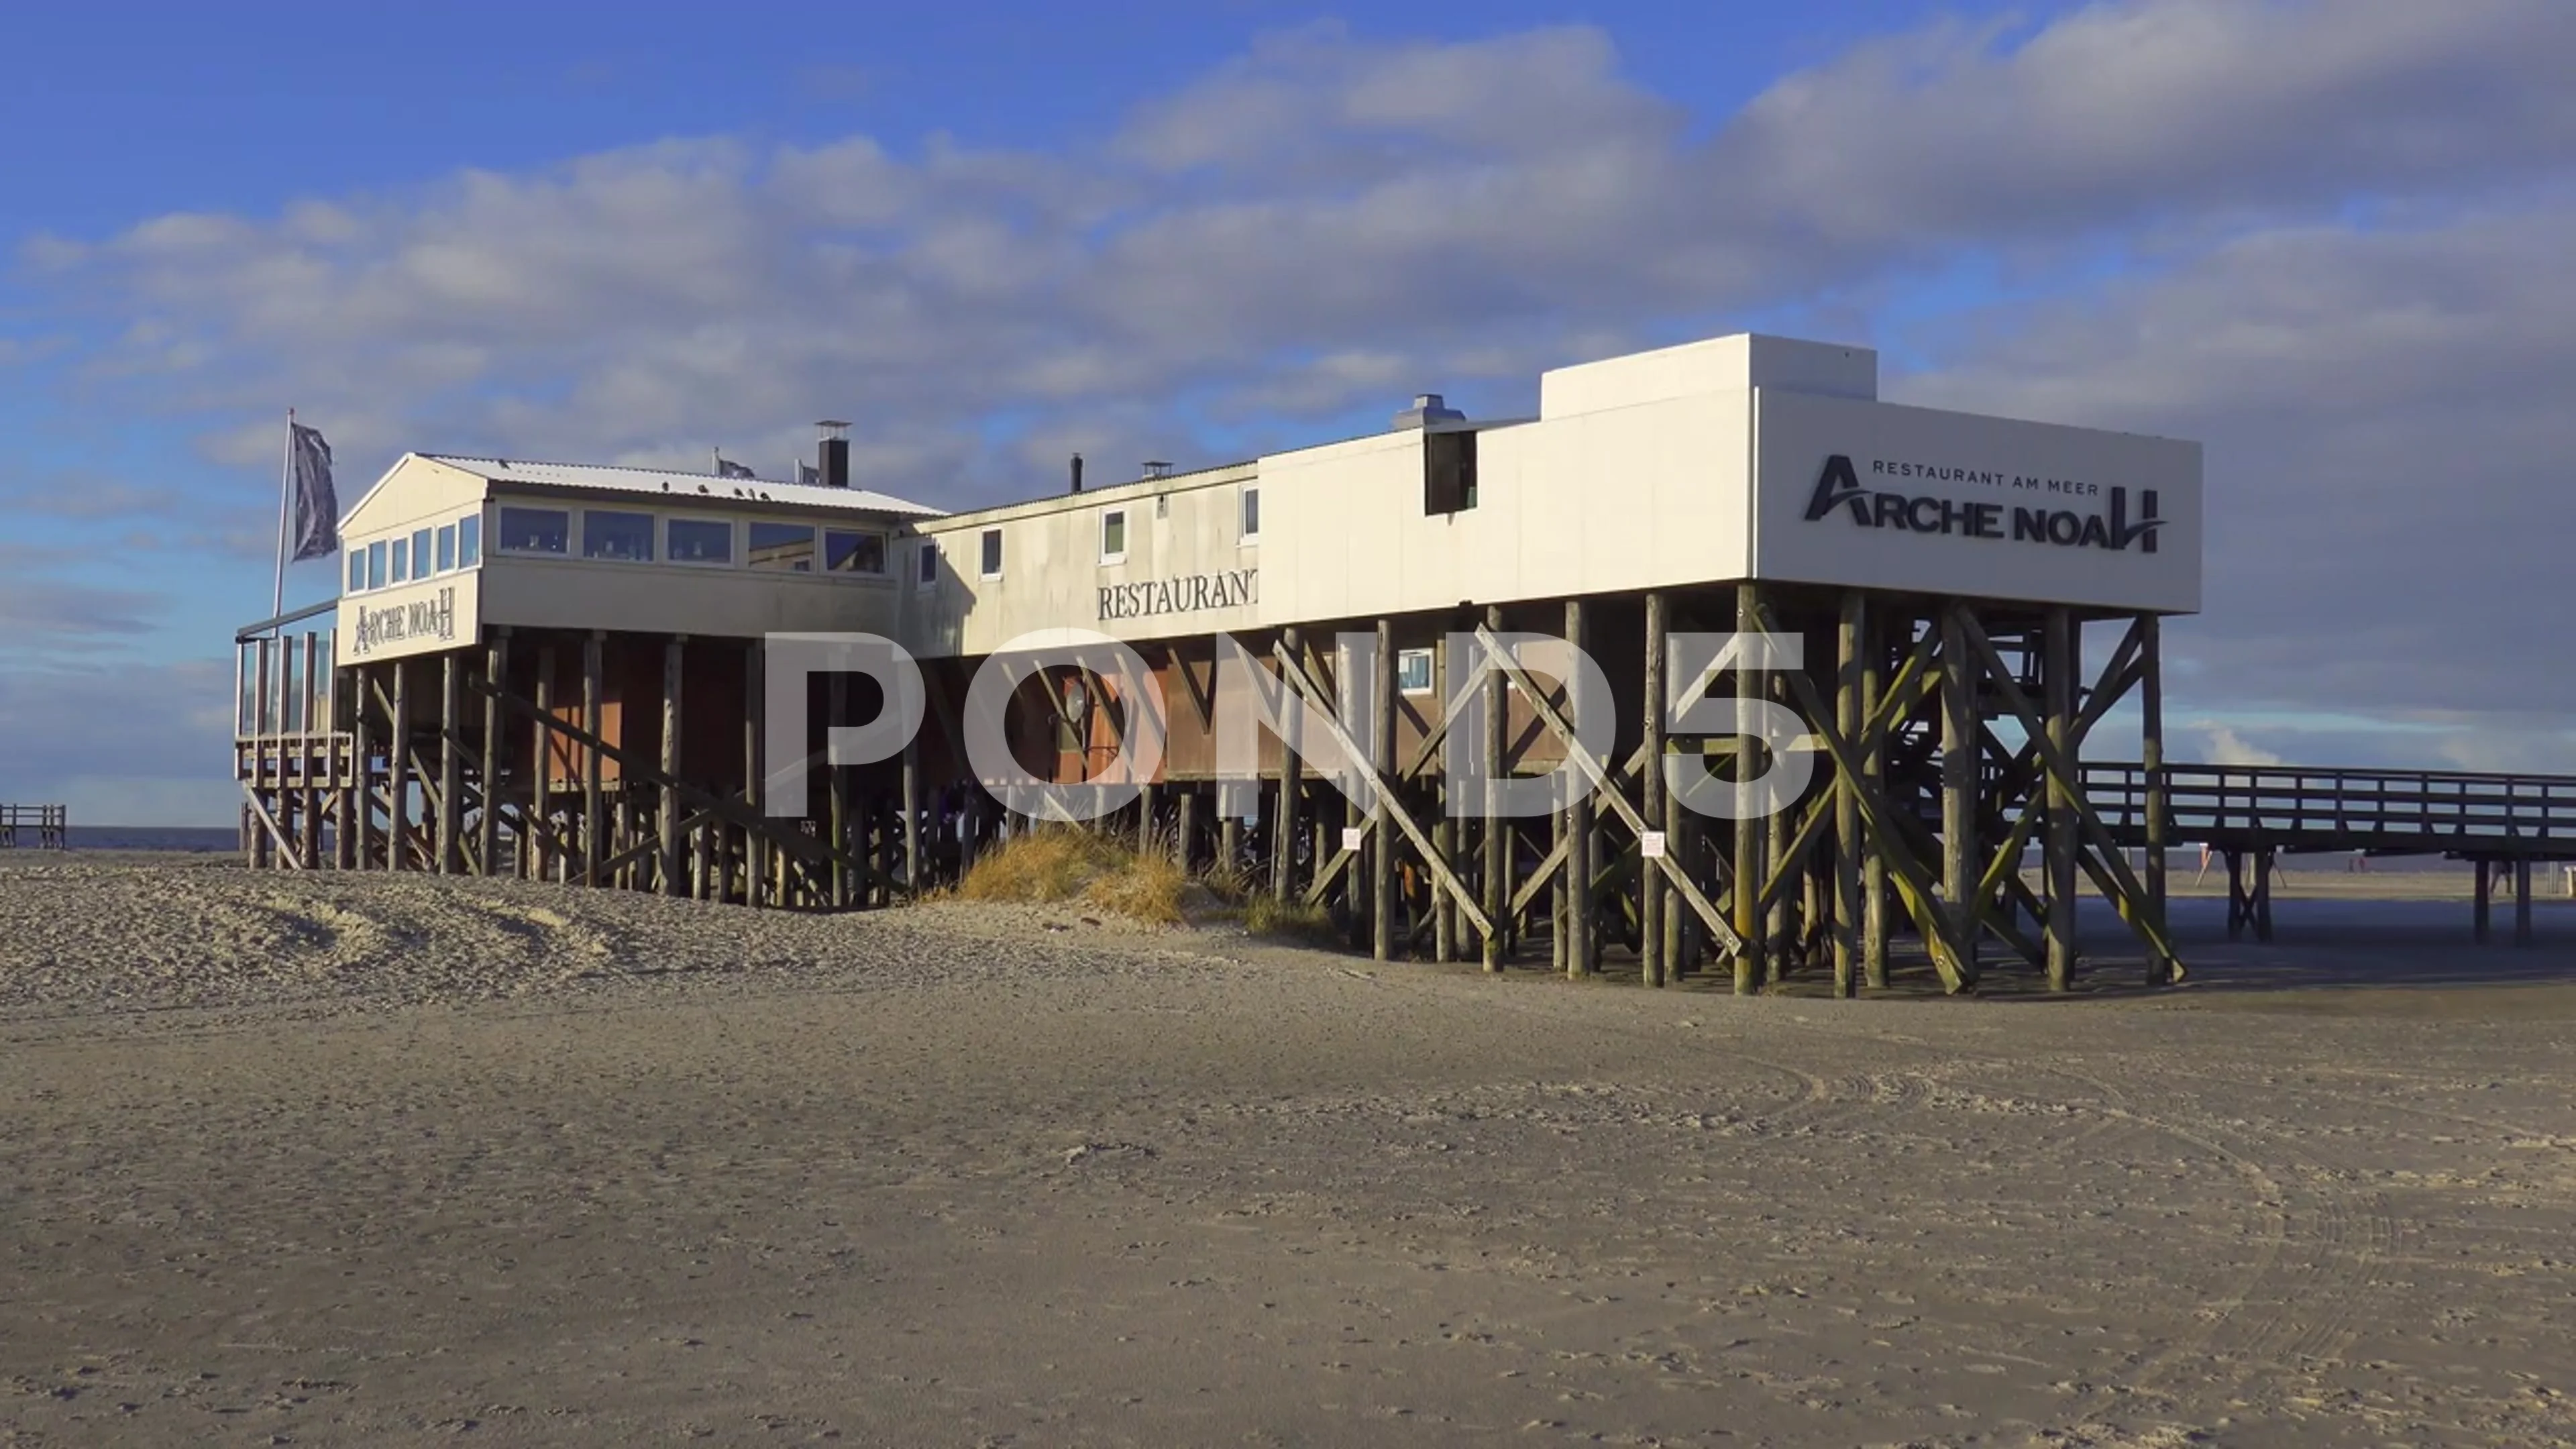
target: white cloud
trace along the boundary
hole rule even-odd
[[[88,334],[85,388],[207,418],[207,448],[265,495],[277,406],[291,400],[330,433],[351,481],[408,447],[681,463],[716,446],[768,468],[808,449],[811,418],[852,417],[863,480],[944,504],[1053,491],[1073,447],[1101,461],[1233,450],[1243,436],[1494,379],[1496,406],[1525,405],[1533,371],[1758,312],[1840,318],[1856,328],[1927,269],[1996,256],[2019,282],[2110,251],[2146,270],[1945,326],[1935,372],[1899,383],[1915,400],[2180,433],[2210,442],[2210,615],[2170,634],[2194,708],[2239,701],[2375,715],[2479,702],[2496,731],[2576,704],[2576,678],[2531,665],[2559,648],[2546,595],[2564,540],[2551,473],[2576,447],[2563,389],[2576,370],[2576,206],[2558,189],[2576,152],[2576,9],[2557,0],[2115,1],[2032,27],[1937,25],[1873,41],[1780,81],[1733,118],[1700,117],[1632,80],[1602,32],[1571,26],[1460,44],[1380,44],[1336,25],[1287,32],[1139,107],[1115,130],[1025,152],[942,138],[899,150],[868,136],[800,148],[713,137],[639,145],[521,174],[476,170],[365,194],[306,197],[273,216],[174,213],[103,238],[31,237],[22,258],[55,303],[42,335]]]

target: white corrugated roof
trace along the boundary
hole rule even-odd
[[[758,500],[809,506],[936,517],[945,511],[867,489],[829,487],[755,479],[720,478],[715,475],[613,466],[424,454],[420,455],[496,482],[520,482],[642,496]]]

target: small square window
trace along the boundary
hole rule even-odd
[[[1398,650],[1395,673],[1399,693],[1410,695],[1431,693],[1434,687],[1433,650],[1426,648]]]
[[[562,510],[504,506],[499,513],[499,538],[496,546],[503,551],[563,555],[569,551],[569,514]]]
[[[880,576],[886,572],[885,536],[879,533],[827,529],[824,534],[825,564],[827,572]]]
[[[356,592],[366,588],[366,551],[362,549],[351,549],[347,556],[347,592]]]
[[[983,530],[980,540],[980,571],[983,578],[998,578],[1003,569],[1003,534],[999,527]]]
[[[1260,491],[1258,487],[1245,487],[1240,492],[1239,540],[1247,542],[1257,541],[1261,531],[1260,501]]]
[[[938,549],[935,542],[925,540],[920,544],[917,555],[916,580],[918,585],[925,588],[935,585],[938,578]]]
[[[391,541],[391,562],[390,583],[399,584],[408,581],[410,556],[409,539],[398,538]]]
[[[388,581],[387,561],[388,545],[381,540],[367,546],[367,588],[378,589],[385,587]]]
[[[436,569],[440,572],[452,571],[457,565],[457,529],[453,524],[439,528],[436,535],[435,550]]]
[[[655,557],[653,516],[649,514],[601,510],[584,510],[582,531],[583,557],[590,559],[632,562],[651,562]]]
[[[734,528],[728,520],[674,519],[667,524],[666,558],[675,563],[728,565],[733,561]]]
[[[482,518],[479,513],[468,515],[458,522],[458,567],[463,568],[473,568],[479,564],[481,548],[481,528]]]
[[[1126,556],[1126,512],[1122,509],[1104,511],[1101,522],[1101,560],[1105,563],[1122,562]]]

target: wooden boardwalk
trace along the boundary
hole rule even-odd
[[[2271,886],[2276,857],[2283,852],[2327,852],[2372,855],[2443,855],[2475,864],[2474,936],[2488,942],[2495,896],[2511,885],[2517,944],[2530,944],[2533,863],[2576,860],[2576,777],[2504,773],[2169,764],[2164,767],[2166,845],[2202,845],[2225,856],[2230,882],[2229,933],[2271,940]],[[2148,773],[2140,763],[2087,763],[2081,767],[2084,792],[2114,837],[2126,847],[2148,844]]]
[[[27,847],[58,850],[67,848],[67,805],[24,805],[0,804],[0,849]]]

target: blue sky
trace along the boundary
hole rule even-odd
[[[1316,6],[1312,4],[829,6],[51,7],[10,18],[14,82],[0,99],[0,621],[0,798],[69,798],[89,820],[228,821],[222,722],[229,627],[265,612],[280,415],[296,405],[339,446],[344,499],[410,446],[676,463],[716,446],[774,468],[821,414],[853,417],[863,480],[955,505],[1048,487],[1064,451],[1196,462],[1364,428],[1427,385],[1482,413],[1526,410],[1538,369],[1641,344],[1750,327],[1874,344],[1898,399],[2199,437],[2210,445],[2209,614],[2173,632],[2179,711],[2201,755],[2568,768],[2575,689],[2522,662],[2559,647],[2543,621],[2568,538],[2548,489],[2571,438],[2576,154],[2576,7],[2536,0],[2116,0],[2084,5]]]

